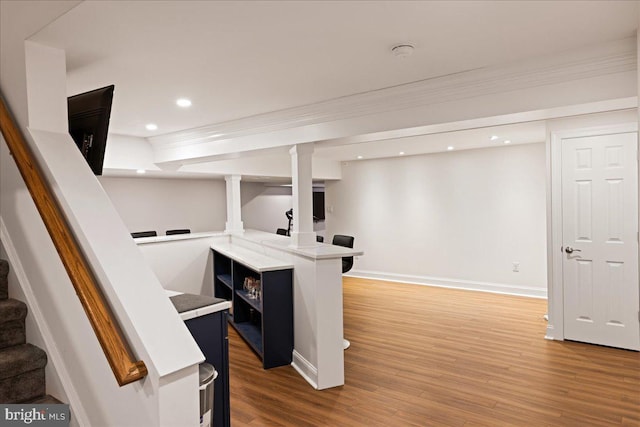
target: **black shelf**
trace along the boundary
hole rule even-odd
[[[248,322],[237,323],[233,322],[231,324],[252,348],[262,359],[263,353],[262,333],[261,329],[258,325]]]
[[[247,292],[243,290],[236,290],[236,294],[245,302],[258,312],[262,314],[262,303],[261,299],[250,298],[248,292]]]
[[[232,303],[228,319],[229,323],[248,344],[262,360],[264,369],[291,364],[293,348],[293,269],[289,267],[270,271],[258,271],[233,258],[212,249],[214,258],[214,293],[215,297],[229,299]],[[261,299],[251,299],[243,288],[246,278],[252,278],[261,282]]]
[[[230,289],[232,289],[232,279],[231,274],[219,274],[216,276],[219,281],[225,285]]]

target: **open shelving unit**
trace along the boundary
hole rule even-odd
[[[281,261],[233,244],[219,244],[212,247],[214,259],[214,293],[216,297],[230,300],[232,304],[228,319],[230,324],[261,359],[265,369],[290,364],[292,360],[293,344],[293,266]],[[243,290],[243,282],[248,276],[261,281],[261,299],[250,298],[247,292]]]
[[[214,296],[232,301],[233,284],[232,279],[232,263],[230,258],[224,257],[216,257],[214,252]]]

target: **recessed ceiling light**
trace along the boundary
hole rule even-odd
[[[511,140],[506,140],[505,139],[504,144],[510,144],[511,142]]]
[[[398,155],[402,155],[401,156],[406,154],[404,153],[406,152],[402,151],[398,153],[400,154]]]
[[[192,104],[191,100],[190,100],[186,98],[181,98],[177,100],[176,99],[176,104],[181,107],[186,108],[186,107],[190,107]]]
[[[359,155],[358,157],[357,155],[357,159],[363,159],[363,156]]]
[[[158,127],[157,125],[153,123],[150,123],[146,125],[145,128],[150,131],[153,131],[158,129]]]
[[[447,150],[450,151],[454,150],[454,147],[453,146],[449,146],[448,145]]]
[[[146,172],[146,170],[144,169],[140,169],[136,170],[136,173],[139,174],[145,174]]]
[[[495,141],[495,140],[499,139],[499,136],[495,135],[492,135],[490,138],[491,141]]]

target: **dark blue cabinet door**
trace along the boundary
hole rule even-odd
[[[187,327],[206,358],[206,362],[212,364],[218,373],[218,377],[214,382],[214,395],[213,426],[218,427],[230,427],[229,381],[228,339],[227,320],[227,310],[222,311],[191,319],[184,321]]]

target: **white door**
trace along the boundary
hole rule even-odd
[[[628,349],[640,350],[640,323],[639,314],[640,304],[638,266],[638,188],[637,133],[631,132],[615,134],[563,139],[562,144],[563,295],[564,305],[564,335],[567,339]]]

